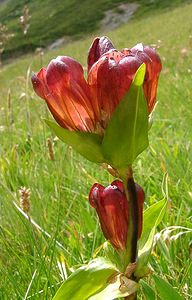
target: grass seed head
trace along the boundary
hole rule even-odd
[[[23,211],[28,214],[30,210],[30,189],[25,188],[27,187],[22,187],[19,189],[20,201],[20,206]]]
[[[55,156],[54,153],[52,140],[49,138],[47,138],[46,142],[48,149],[49,156],[50,160],[54,161],[55,160]]]

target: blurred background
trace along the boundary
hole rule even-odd
[[[150,13],[158,13],[159,10],[169,10],[178,5],[191,2],[190,0],[173,0],[169,1],[165,0],[140,0],[136,1],[124,0],[102,0],[92,1],[86,0],[82,1],[74,0],[10,0],[0,0],[0,44],[3,49],[2,59],[7,59],[43,48],[47,48],[51,49],[70,42],[72,40],[79,39],[86,35],[98,30],[98,32],[108,31],[117,27],[123,23],[127,23],[130,18],[144,18]]]

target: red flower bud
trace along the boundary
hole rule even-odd
[[[105,187],[97,183],[92,186],[89,196],[89,201],[91,205],[95,208],[98,215],[103,233],[106,239],[110,241],[114,248],[118,250],[124,250],[126,247],[128,231],[128,220],[129,216],[128,211],[128,201],[125,194],[124,189],[123,183],[118,180],[114,180],[112,184],[105,188]],[[138,202],[139,214],[139,227],[138,238],[140,237],[142,229],[142,217],[144,197],[144,193],[141,187],[136,184],[137,198]]]
[[[161,62],[159,57],[153,48],[139,44],[131,49],[125,49],[118,51],[114,48],[110,40],[106,37],[103,37],[95,39],[89,51],[88,58],[88,77],[87,81],[85,80],[82,67],[78,62],[71,58],[66,56],[60,56],[50,62],[47,68],[43,68],[36,74],[32,74],[32,81],[33,87],[38,96],[45,100],[53,116],[60,126],[72,130],[76,130],[100,133],[105,129],[111,117],[113,112],[125,94],[128,92],[136,72],[142,63],[146,63],[146,73],[143,87],[148,106],[149,114],[152,110],[156,100],[156,94],[159,74],[161,70]]]

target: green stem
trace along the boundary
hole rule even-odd
[[[129,249],[128,253],[129,259],[128,263],[132,263],[136,262],[137,258],[137,242],[138,238],[139,222],[139,216],[138,205],[136,188],[132,173],[131,167],[128,171],[128,178],[126,184],[126,192],[129,203],[129,236],[128,240],[127,249]],[[135,293],[131,295],[124,298],[126,300],[136,300],[137,298],[137,293]],[[132,275],[132,279],[135,280],[134,275]]]
[[[128,192],[129,201],[130,221],[132,224],[131,229],[132,227],[131,238],[131,253],[130,262],[132,263],[136,261],[137,257],[137,242],[138,238],[139,220],[138,206],[137,201],[137,194],[135,184],[133,177],[129,177],[131,178],[128,178],[127,186]]]

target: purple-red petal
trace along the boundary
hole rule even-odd
[[[110,50],[100,58],[98,62],[94,64],[90,71],[88,75],[88,83],[94,92],[96,98],[100,109],[101,119],[104,111],[107,123],[111,116],[113,112],[123,97],[129,89],[133,80],[135,74],[137,70],[142,63],[140,59],[137,58],[133,55],[128,55],[126,56],[122,53],[116,50]]]
[[[90,192],[89,197],[90,204],[96,209],[104,236],[106,237],[116,249],[121,250],[125,249],[127,240],[128,222],[128,203],[125,194],[121,190],[122,186],[120,181],[114,181],[112,184],[105,188],[98,184],[94,184]]]
[[[45,68],[42,68],[37,74],[33,73],[31,79],[33,87],[35,91],[38,96],[44,99],[46,99],[46,94],[48,94],[48,89],[47,87],[45,78],[46,70]]]
[[[83,69],[81,65],[72,58],[64,56],[60,56],[50,62],[47,69],[43,69],[36,75],[31,76],[34,89],[39,96],[46,100],[48,106],[53,116],[62,127],[72,130],[91,131],[91,132],[95,130],[96,123],[98,115],[98,112],[94,110],[92,103],[92,99],[90,90],[84,78]]]
[[[108,38],[104,36],[105,37],[98,38],[100,37],[95,38],[89,50],[88,55],[88,72],[89,72],[94,63],[99,60],[101,56],[107,52],[112,49],[114,49],[114,47],[112,43]]]
[[[108,239],[115,249],[122,250],[126,248],[127,239],[128,233],[129,203],[126,197],[124,190],[123,182],[115,179],[109,186],[105,188],[101,185],[97,183],[93,185],[89,194],[89,201],[91,206],[95,208],[98,215],[103,233],[106,239]],[[135,184],[137,196],[138,211],[139,215],[138,226],[138,239],[140,238],[142,230],[142,224],[143,206],[145,195],[143,189],[137,184]]]
[[[143,46],[142,44],[137,44],[137,45],[132,48],[131,47],[131,52],[135,54],[142,62],[146,64],[146,71],[145,80],[143,86],[145,97],[147,101],[149,114],[151,112],[154,106],[156,101],[156,97],[158,82],[159,75],[161,71],[162,67],[160,58],[155,49],[151,47],[147,46]]]
[[[161,62],[159,56],[153,48],[139,44],[130,49],[126,48],[121,51],[117,51],[110,40],[106,37],[101,37],[94,40],[90,48],[88,56],[88,81],[85,80],[82,66],[78,62],[71,58],[66,56],[60,56],[50,62],[47,69],[43,68],[36,74],[32,74],[32,84],[37,95],[46,100],[48,106],[53,116],[61,126],[70,130],[77,130],[95,132],[102,134],[118,104],[129,90],[136,72],[139,67],[142,63],[146,63],[146,73],[143,88],[148,107],[149,114],[155,105],[158,80],[159,74],[161,70]]]

